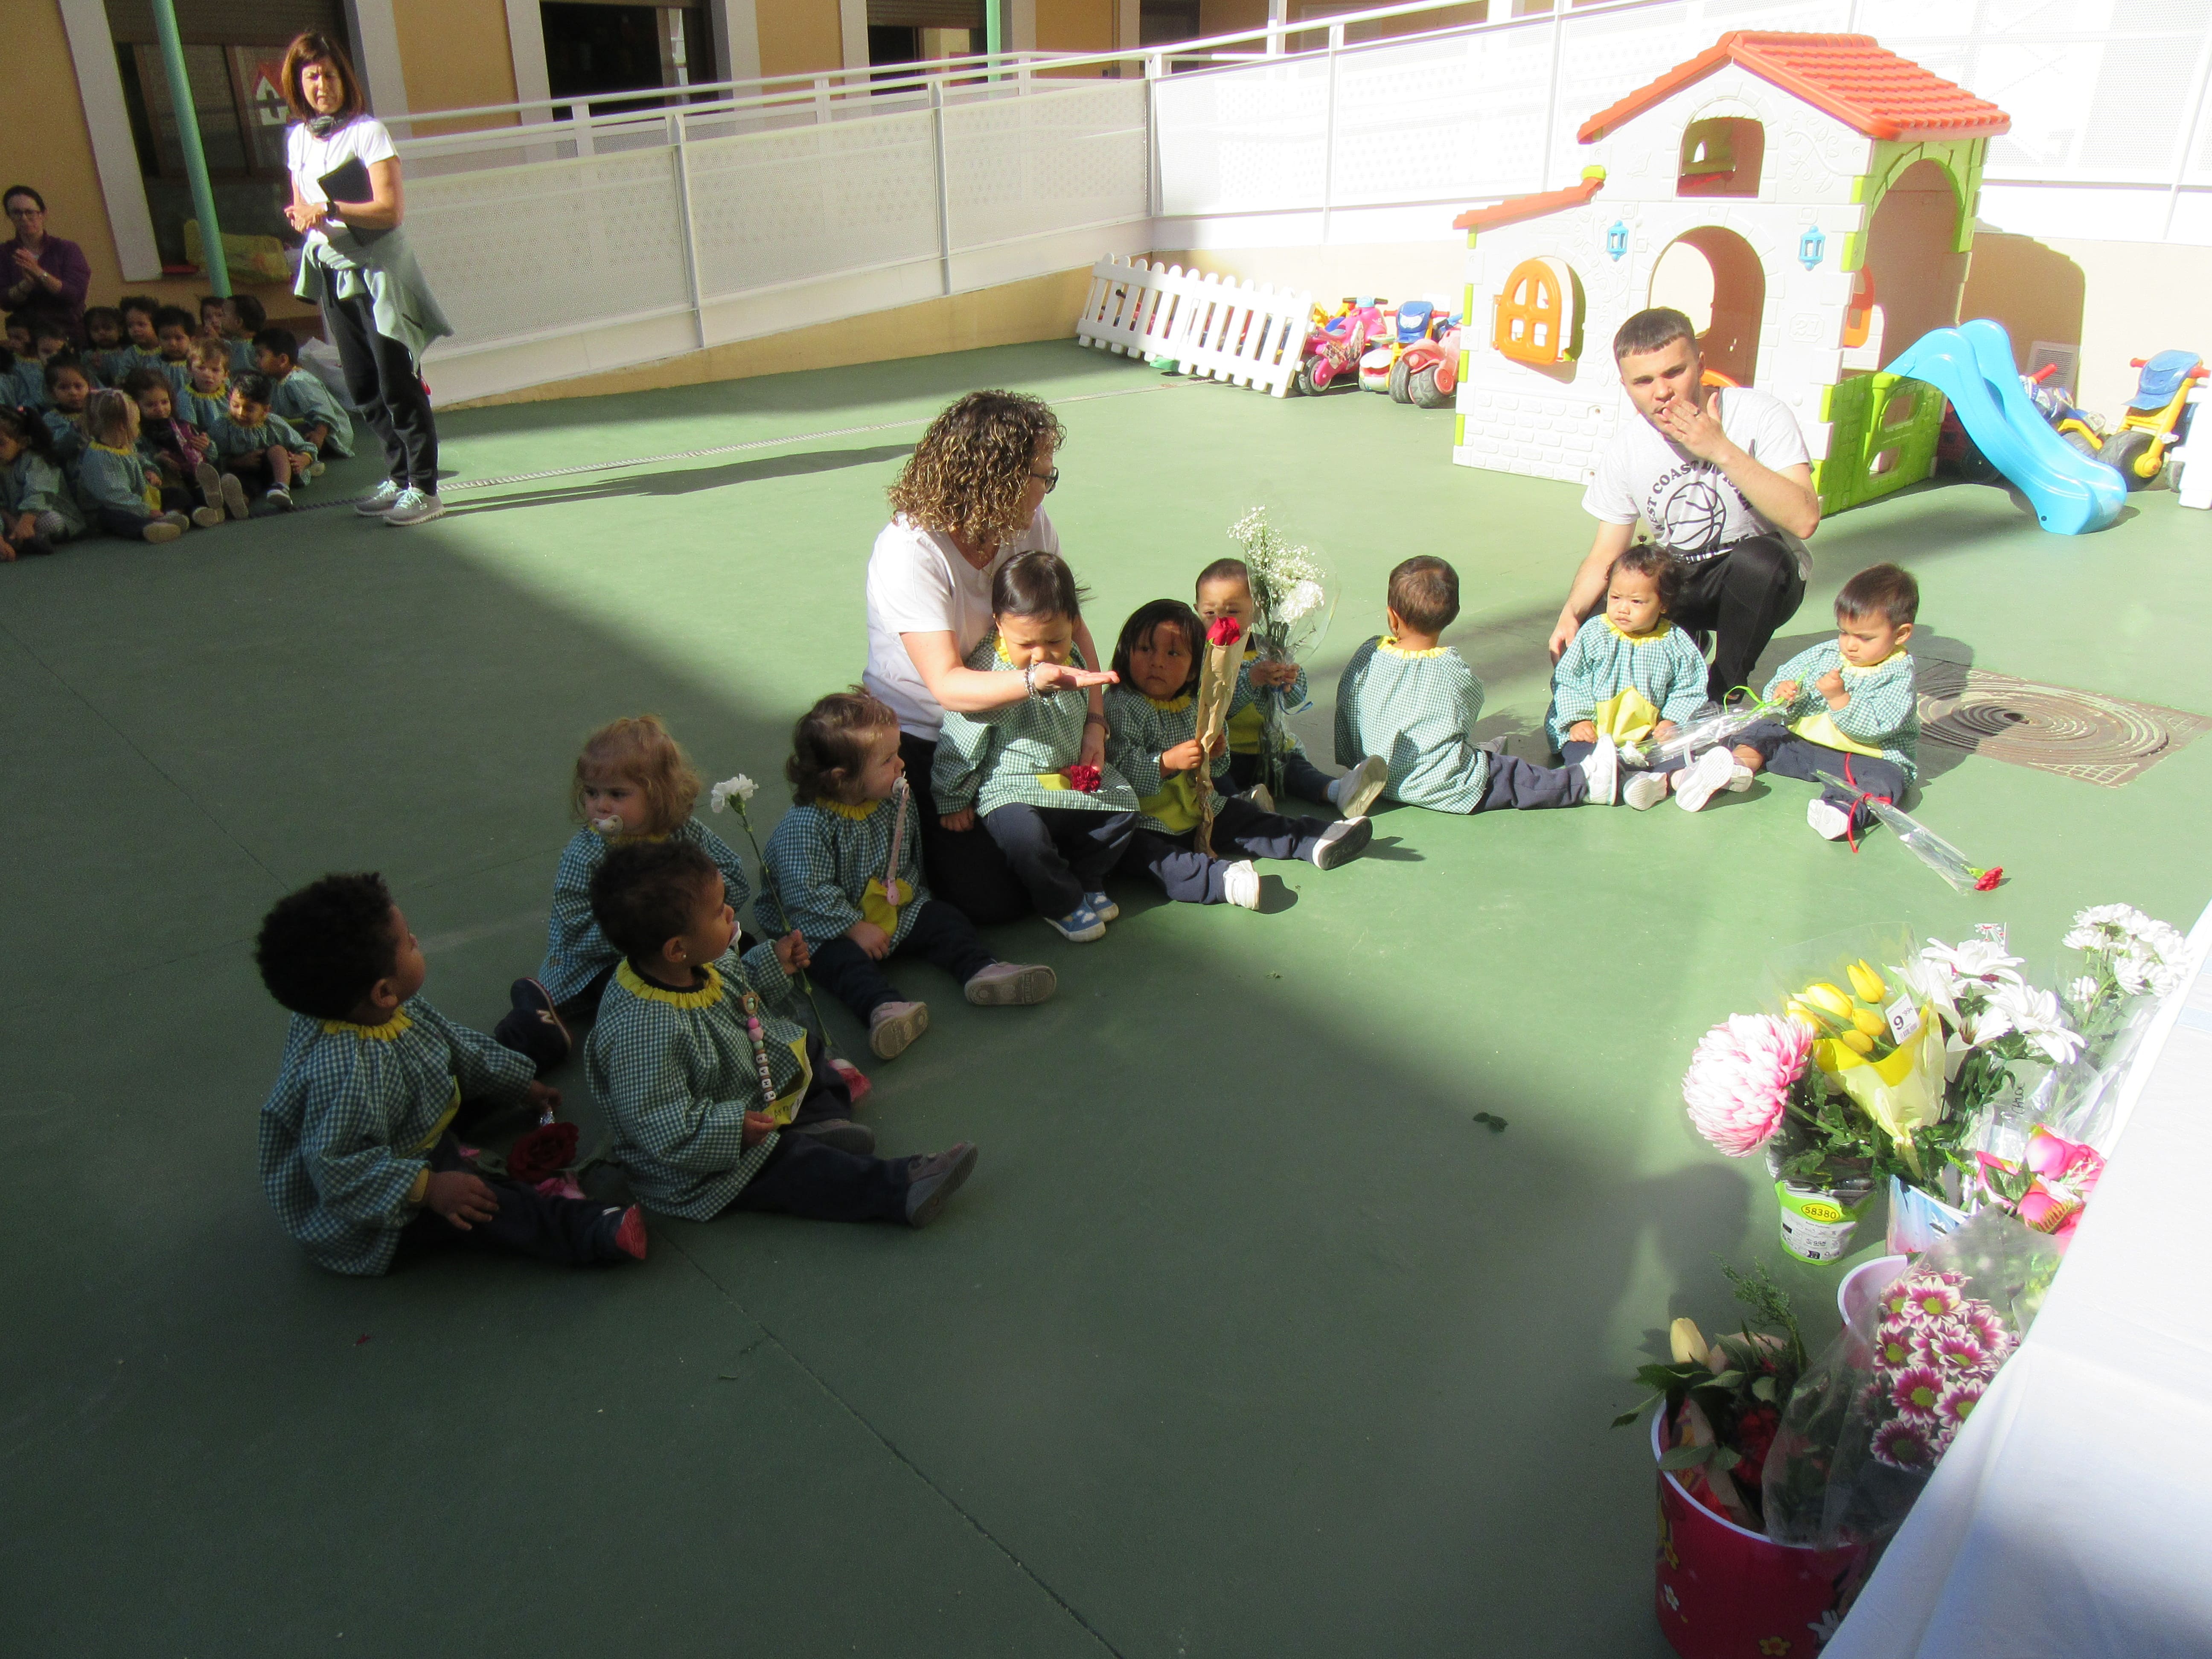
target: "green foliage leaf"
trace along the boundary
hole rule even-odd
[[[1729,1448],[1716,1444],[1712,1449],[1711,1464],[1723,1472],[1734,1469],[1743,1461],[1741,1455]]]
[[[1663,1396],[1655,1395],[1645,1399],[1631,1410],[1621,1414],[1613,1419],[1611,1426],[1615,1429],[1631,1425],[1638,1421],[1650,1407],[1657,1403]]]
[[[1754,1397],[1767,1403],[1775,1403],[1777,1392],[1775,1378],[1770,1375],[1763,1375],[1753,1380],[1751,1391]]]
[[[1735,1369],[1729,1369],[1714,1376],[1702,1386],[1718,1390],[1732,1390],[1741,1386],[1743,1381],[1743,1372]]]
[[[1662,1455],[1658,1467],[1663,1471],[1678,1471],[1704,1465],[1711,1458],[1717,1449],[1713,1444],[1701,1445],[1686,1444],[1670,1449]]]

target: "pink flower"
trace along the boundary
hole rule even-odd
[[[1954,1433],[1962,1426],[1984,1395],[1984,1386],[1979,1381],[1959,1381],[1945,1389],[1935,1403],[1934,1414],[1939,1424]]]
[[[1876,1461],[1893,1468],[1916,1471],[1928,1468],[1933,1462],[1933,1447],[1928,1429],[1902,1416],[1887,1421],[1875,1431],[1870,1449]]]
[[[2020,1201],[2016,1212],[2021,1220],[2034,1230],[2069,1240],[2083,1206],[2074,1199],[2045,1187],[2039,1182]]]
[[[1954,1321],[1948,1322],[1942,1330],[1933,1334],[1924,1350],[1932,1366],[1942,1373],[1952,1375],[1973,1374],[1988,1364],[1990,1355],[1971,1326]]]
[[[1963,1311],[1962,1319],[1966,1328],[1972,1330],[1987,1354],[1998,1360],[2008,1352],[2013,1342],[2011,1334],[1994,1311],[1984,1304],[1976,1304]]]
[[[2027,1165],[2039,1176],[2050,1181],[2064,1181],[2084,1199],[2093,1191],[2105,1167],[2105,1158],[2090,1146],[2069,1140],[2039,1125],[2029,1138],[2025,1155]]]
[[[1892,1404],[1901,1413],[1915,1419],[1932,1419],[1945,1388],[1945,1380],[1941,1373],[1930,1366],[1911,1366],[1899,1372],[1890,1382],[1888,1392]]]
[[[1711,1029],[1701,1039],[1683,1081],[1682,1094],[1694,1127],[1727,1157],[1745,1157],[1759,1149],[1781,1126],[1792,1088],[1804,1074],[1813,1038],[1809,1030],[1795,1020],[1765,1015],[1735,1015]]]
[[[1941,1319],[1959,1310],[1961,1299],[1954,1288],[1936,1276],[1916,1276],[1906,1285],[1910,1310],[1925,1319]]]
[[[1878,1335],[1875,1356],[1877,1364],[1886,1370],[1904,1369],[1917,1362],[1916,1328],[1904,1320],[1893,1320],[1884,1323]]]

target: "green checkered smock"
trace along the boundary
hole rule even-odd
[[[321,456],[352,457],[354,435],[349,416],[319,376],[303,367],[296,367],[276,385],[271,410],[303,431],[312,425],[326,424],[331,430],[319,449]]]
[[[1279,692],[1285,714],[1305,706],[1310,700],[1309,681],[1303,665],[1297,665],[1297,677],[1288,687],[1262,688],[1254,685],[1249,671],[1258,658],[1256,648],[1248,647],[1243,659],[1225,726],[1230,754],[1258,755],[1261,750],[1265,715],[1261,698],[1267,690]],[[1281,732],[1282,753],[1304,753],[1304,745],[1285,724]]]
[[[1188,834],[1200,821],[1200,809],[1196,775],[1188,772],[1164,778],[1159,763],[1163,752],[1196,736],[1196,698],[1192,693],[1162,702],[1129,687],[1117,684],[1105,690],[1105,711],[1109,725],[1108,757],[1137,796],[1145,826],[1175,837]],[[1230,763],[1226,751],[1215,758],[1209,771],[1216,777],[1227,774]],[[1218,791],[1209,789],[1216,811],[1222,803]]]
[[[321,1267],[340,1273],[374,1276],[387,1270],[428,1169],[427,1158],[465,1097],[514,1103],[526,1100],[536,1070],[530,1060],[447,1019],[421,998],[410,1000],[386,1024],[370,1027],[295,1014],[288,1031],[279,1076],[259,1115],[258,1165],[264,1189],[286,1230]]]
[[[1098,793],[1087,794],[1066,783],[1060,772],[1079,760],[1088,701],[1085,693],[1072,689],[1032,696],[997,709],[971,714],[946,712],[929,782],[941,816],[974,808],[981,817],[1007,804],[1108,811],[1137,811],[1137,796],[1110,763],[1103,768]],[[1000,653],[996,633],[987,635],[965,660],[973,672],[1020,672]],[[1088,668],[1079,649],[1071,659],[1074,667]]]
[[[598,976],[617,963],[620,954],[605,938],[592,912],[589,899],[589,883],[605,860],[609,842],[588,828],[578,832],[565,848],[557,868],[549,927],[547,951],[537,976],[556,1003],[564,1003],[583,994]],[[724,876],[726,901],[742,915],[751,891],[738,854],[696,819],[687,819],[672,834],[705,850]]]
[[[865,919],[873,921],[889,935],[893,948],[904,941],[928,892],[922,878],[919,849],[921,833],[919,802],[908,789],[897,878],[906,892],[894,915],[881,890],[896,816],[890,799],[866,804],[866,811],[829,800],[795,805],[782,818],[763,848],[769,874],[790,915],[787,927],[796,927],[815,950]],[[779,932],[774,919],[759,914],[770,908],[764,898],[755,911],[763,934],[774,938]]]
[[[1474,732],[1485,696],[1481,683],[1451,647],[1407,652],[1379,635],[1357,648],[1339,682],[1334,749],[1339,763],[1356,767],[1368,754],[1383,757],[1390,768],[1385,796],[1404,803],[1451,812],[1470,812],[1479,805],[1487,782],[1490,757],[1476,745]]]
[[[1546,723],[1554,750],[1564,745],[1569,727],[1587,719],[1620,741],[1647,737],[1652,726],[1628,720],[1607,720],[1628,691],[1658,712],[1658,718],[1681,726],[1694,719],[1706,700],[1707,665],[1687,632],[1664,623],[1651,635],[1625,635],[1601,613],[1586,620],[1559,661],[1553,675],[1553,702]]]
[[[767,1110],[744,1020],[743,990],[748,983],[768,1003],[782,997],[791,986],[768,943],[739,957],[733,951],[706,971],[706,984],[686,993],[651,983],[623,962],[605,995],[586,1049],[587,1080],[614,1129],[612,1152],[641,1202],[653,1210],[695,1220],[708,1220],[725,1209],[766,1162],[780,1136],[773,1131],[750,1149],[743,1146],[744,1114]],[[787,1121],[811,1080],[803,1028],[764,1009],[763,1032],[782,1117]]]
[[[252,428],[241,427],[225,412],[205,422],[217,455],[224,459],[262,451],[275,444],[293,452],[313,451],[313,447],[282,416],[268,413],[260,423]]]
[[[1796,680],[1800,692],[1783,718],[1795,734],[1814,744],[1884,759],[1901,769],[1908,779],[1917,777],[1917,747],[1920,729],[1913,658],[1901,648],[1882,663],[1862,669],[1844,662],[1838,642],[1829,639],[1785,661],[1771,678],[1765,692],[1771,698],[1778,684]],[[1814,685],[1819,678],[1838,669],[1850,700],[1842,709],[1832,709]]]
[[[186,386],[173,400],[175,416],[205,431],[210,431],[216,419],[228,419],[228,386],[227,382],[215,392],[204,393],[193,387],[188,380]]]

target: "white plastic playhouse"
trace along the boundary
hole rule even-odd
[[[1944,401],[1931,386],[1875,373],[1881,363],[1929,330],[1957,322],[1987,141],[2010,125],[1998,107],[1858,35],[1738,32],[1591,118],[1578,131],[1591,161],[1577,185],[1478,208],[1454,222],[1469,233],[1469,275],[1455,459],[1469,465],[1571,481],[1586,481],[1616,422],[1631,412],[1610,353],[1611,337],[1626,317],[1647,306],[1710,284],[1710,324],[1701,337],[1707,373],[1770,392],[1791,408],[1808,443],[1824,511],[1836,511],[1921,479],[1930,471]]]

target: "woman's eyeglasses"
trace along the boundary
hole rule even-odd
[[[1043,481],[1045,487],[1045,493],[1048,495],[1056,488],[1060,475],[1059,470],[1055,468],[1045,472],[1030,471],[1029,477]]]

